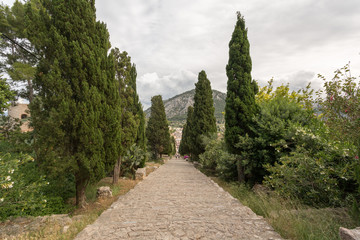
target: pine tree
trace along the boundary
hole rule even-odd
[[[255,97],[258,88],[256,82],[252,80],[251,75],[252,64],[250,56],[250,45],[247,36],[247,30],[243,16],[238,11],[237,16],[237,22],[229,44],[229,60],[226,69],[228,79],[227,86],[227,94],[225,110],[225,139],[229,152],[235,154],[240,154],[242,150],[235,147],[239,140],[239,136],[251,135],[252,118],[256,114],[257,108],[255,101]],[[239,159],[238,162],[238,176],[240,182],[244,180],[243,168]]]
[[[11,8],[4,6],[0,6],[0,28],[2,35],[0,35],[3,39],[0,42],[0,55],[3,59],[2,64],[0,64],[0,69],[5,70],[10,77],[13,85],[17,86],[18,90],[18,95],[32,102],[34,97],[33,80],[36,70],[35,66],[38,61],[36,56],[34,47],[29,40],[25,22],[26,15],[25,14],[25,5],[19,1],[16,0]]]
[[[187,113],[187,118],[186,122],[183,127],[182,133],[182,137],[180,143],[179,149],[179,153],[182,155],[189,154],[191,155],[191,150],[193,145],[192,140],[193,116],[194,109],[191,105],[190,107],[189,105]]]
[[[118,160],[114,167],[113,180],[113,184],[116,184],[118,181],[120,173],[121,162],[124,156],[136,140],[139,122],[136,115],[135,107],[134,96],[137,95],[135,90],[133,88],[134,80],[132,75],[133,71],[132,68],[131,59],[126,52],[120,52],[118,48],[112,49],[112,54],[114,57],[115,73],[115,77],[118,82],[119,92],[121,103],[120,105],[121,109],[121,114],[119,117],[121,124],[121,146],[120,155]],[[135,80],[136,82],[136,75]]]
[[[165,110],[161,95],[153,96],[151,100],[152,105],[151,106],[151,112],[146,131],[146,135],[148,140],[149,147],[153,154],[153,158],[158,158],[158,156],[162,157],[162,154],[166,153],[169,147],[170,143],[170,135],[168,123],[166,117]]]
[[[205,151],[205,147],[203,143],[202,138],[204,135],[208,135],[217,131],[216,124],[216,120],[214,114],[215,109],[214,107],[211,87],[210,82],[207,78],[205,71],[201,71],[198,77],[198,81],[195,85],[194,106],[193,118],[192,123],[193,125],[191,134],[192,144],[192,160],[197,161],[199,155]]]
[[[30,106],[34,129],[36,136],[35,148],[38,163],[50,173],[55,171],[60,175],[70,171],[75,176],[76,192],[76,205],[82,207],[85,203],[85,189],[89,182],[99,180],[113,167],[119,155],[120,137],[120,105],[117,82],[114,77],[114,59],[107,54],[110,48],[109,35],[105,24],[96,21],[94,1],[79,0],[63,1],[43,0],[44,9],[34,15],[29,11],[29,18],[38,22],[39,26],[32,37],[43,56],[38,65],[34,85],[39,94]]]

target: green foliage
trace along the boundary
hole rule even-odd
[[[7,72],[11,79],[13,84],[17,86],[19,90],[19,95],[24,98],[32,102],[34,93],[32,81],[34,77],[36,69],[34,68],[37,61],[36,57],[23,49],[24,48],[26,49],[31,52],[36,52],[28,38],[27,30],[25,22],[26,17],[25,6],[24,4],[17,0],[11,8],[5,7],[0,8],[3,17],[0,23],[0,28],[4,34],[8,37],[3,39],[0,43],[1,55],[3,58],[2,70]],[[23,48],[17,47],[14,41],[23,47]],[[13,40],[12,42],[8,39],[9,38]]]
[[[96,21],[94,1],[77,0],[69,2],[63,2],[43,1],[43,8],[38,11],[32,11],[32,4],[28,3],[27,8],[29,21],[36,25],[36,29],[30,27],[31,33],[30,40],[35,43],[37,50],[41,52],[43,56],[38,65],[34,85],[39,94],[30,105],[31,114],[36,136],[35,148],[39,164],[51,175],[70,171],[75,177],[77,195],[77,206],[84,205],[84,191],[88,183],[100,179],[112,168],[119,155],[120,141],[119,142],[120,115],[118,86],[114,77],[114,63],[112,55],[108,56],[110,45],[108,32],[104,23]]]
[[[274,92],[270,81],[269,86],[262,89],[258,97],[260,113],[255,119],[254,138],[245,137],[241,143],[243,148],[247,147],[246,152],[242,154],[243,159],[258,159],[255,166],[253,161],[243,161],[250,179],[260,182],[265,176],[265,182],[283,196],[298,199],[305,204],[318,207],[329,206],[340,206],[346,204],[345,200],[350,194],[354,194],[355,183],[352,172],[356,162],[354,156],[357,150],[350,141],[337,141],[330,135],[329,127],[315,115],[309,104],[310,94],[309,87],[301,92],[289,92],[288,86],[280,86]]]
[[[135,144],[138,146],[144,151],[146,151],[147,140],[146,137],[146,127],[145,129],[146,121],[145,114],[137,92],[136,82],[137,74],[136,67],[134,63],[129,69],[130,69],[130,81],[129,86],[131,87],[132,91],[132,97],[133,99],[131,108],[132,110],[133,115],[134,115],[137,122],[137,128]]]
[[[191,132],[191,149],[192,159],[196,161],[199,155],[205,151],[205,147],[201,139],[203,136],[207,136],[217,131],[216,124],[216,120],[214,114],[215,109],[214,108],[212,93],[210,82],[207,78],[205,71],[201,71],[198,76],[198,81],[195,85],[194,106],[194,110],[192,115]]]
[[[350,142],[356,147],[357,151],[354,152],[352,157],[354,160],[351,170],[353,177],[357,183],[358,194],[360,194],[360,163],[359,159],[360,151],[360,91],[360,85],[357,79],[351,76],[351,73],[349,65],[335,71],[335,76],[331,81],[327,81],[323,76],[319,75],[319,76],[324,82],[324,90],[318,92],[317,102],[319,106],[319,110],[321,113],[322,120],[329,126],[329,137],[342,142]],[[356,198],[355,197],[353,208],[358,221],[360,221],[360,212]]]
[[[225,143],[223,139],[218,139],[216,133],[210,137],[204,137],[203,140],[204,144],[206,145],[204,153],[200,154],[199,159],[204,169],[209,170],[214,173],[221,178],[225,180],[233,180],[237,175],[236,163],[237,159],[236,160],[236,155],[228,153]]]
[[[146,130],[146,126],[145,128],[146,122],[145,114],[144,112],[140,101],[138,101],[138,110],[136,115],[139,120],[139,122],[138,126],[136,143],[142,150],[146,152],[147,151],[147,147]]]
[[[49,183],[45,181],[45,177],[38,174],[33,163],[34,159],[28,155],[21,154],[16,157],[10,155],[10,154],[0,155],[0,219],[3,220],[11,216],[38,215],[44,214],[48,208],[47,205],[47,199],[43,192],[44,186]]]
[[[351,76],[349,65],[346,65],[345,67],[336,71],[334,77],[331,81],[327,81],[323,76],[319,75],[319,76],[324,82],[324,90],[318,92],[317,102],[319,105],[319,110],[322,114],[321,116],[328,126],[333,136],[334,137],[339,140],[343,140],[352,141],[356,146],[360,146],[360,85],[355,77]]]
[[[193,116],[194,108],[191,106],[189,106],[187,112],[187,119],[185,125],[183,126],[182,135],[181,142],[180,140],[179,152],[181,155],[190,154],[191,154],[192,150],[193,143],[192,142],[192,138],[193,120]]]
[[[131,74],[133,66],[131,64],[131,59],[126,52],[121,52],[116,48],[112,50],[112,54],[114,57],[115,73],[115,77],[118,83],[119,87],[119,92],[121,103],[120,102],[121,113],[120,118],[121,126],[120,130],[121,140],[121,144],[122,148],[120,154],[122,156],[124,156],[129,148],[135,141],[137,137],[138,125],[138,120],[136,116],[136,112],[134,110],[134,96],[136,93],[132,86],[132,78]]]
[[[170,145],[170,135],[168,123],[166,117],[165,110],[161,95],[156,96],[152,97],[151,102],[152,103],[151,108],[151,114],[148,123],[146,131],[146,137],[147,135],[149,149],[152,153],[154,159],[159,158],[159,154],[162,158],[162,154],[167,153]]]
[[[339,238],[339,228],[340,226],[352,229],[358,225],[353,221],[349,215],[347,210],[343,208],[335,209],[330,208],[320,209],[312,208],[290,199],[279,197],[279,195],[268,192],[257,191],[256,193],[247,186],[243,184],[233,183],[228,183],[215,179],[214,179],[218,184],[226,190],[234,197],[238,199],[243,205],[247,206],[257,214],[263,216],[284,239],[294,239],[315,240],[322,239],[331,240]]]
[[[265,177],[265,182],[283,196],[291,198],[296,198],[307,205],[320,207],[333,206],[339,206],[343,203],[345,203],[341,197],[341,192],[339,186],[339,178],[348,179],[344,176],[341,176],[346,169],[342,171],[332,164],[332,159],[327,159],[317,158],[308,153],[305,149],[299,148],[298,150],[293,152],[288,156],[280,157],[280,162],[275,164],[274,166],[268,165],[267,169],[270,173],[270,175]]]
[[[15,119],[9,116],[1,115],[0,118],[0,127],[1,135],[0,133],[1,138],[10,139],[10,136],[15,132],[19,132],[21,123],[19,119]],[[8,151],[3,151],[6,152]]]
[[[18,127],[17,125],[16,128],[13,128],[8,131],[3,133],[4,139],[0,141],[0,152],[15,153],[15,154],[24,153],[32,155],[34,155],[33,146],[34,140],[34,136],[33,132],[26,132],[22,133]],[[10,123],[13,124],[12,120]]]
[[[60,173],[57,175],[47,176],[33,159],[31,156],[34,155],[33,146],[34,140],[34,136],[33,132],[22,133],[18,130],[11,130],[6,137],[0,141],[0,153],[8,153],[2,158],[5,163],[5,172],[13,172],[13,179],[21,183],[11,189],[10,197],[15,205],[7,204],[4,208],[5,213],[0,213],[3,219],[12,216],[20,216],[33,215],[33,216],[49,214],[65,213],[69,211],[70,206],[66,204],[68,198],[74,197],[75,189],[75,181],[74,176],[70,173]],[[22,206],[24,202],[28,202],[22,211],[18,206]],[[0,176],[6,176],[4,174],[0,174]],[[18,191],[20,187],[22,191]],[[21,196],[16,196],[21,193]],[[46,203],[41,201],[46,200]]]
[[[15,94],[13,90],[12,92],[10,89],[10,86],[7,84],[6,80],[0,77],[0,114],[3,114],[5,109],[7,109],[10,104],[10,101],[15,99],[14,98]]]
[[[256,82],[252,80],[251,75],[252,64],[250,56],[250,45],[247,36],[247,30],[243,16],[238,11],[236,25],[229,44],[229,60],[226,69],[228,79],[227,84],[227,94],[225,110],[225,141],[230,152],[234,154],[238,154],[242,152],[241,147],[236,148],[235,146],[239,141],[239,136],[245,137],[246,133],[250,136],[252,135],[251,126],[254,124],[252,120],[258,110],[255,101],[255,95],[257,92],[257,86]]]
[[[171,136],[171,143],[170,148],[171,146],[170,153],[169,155],[174,156],[176,153],[176,141],[174,136]]]
[[[145,166],[145,161],[147,157],[147,153],[143,151],[143,149],[135,144],[133,144],[127,151],[126,155],[124,157],[122,164],[122,175],[126,175],[130,174],[134,179],[136,170]]]
[[[294,136],[295,126],[308,126],[314,129],[321,124],[314,115],[312,109],[304,108],[305,104],[304,99],[308,99],[310,92],[306,90],[299,92],[290,92],[289,86],[280,86],[273,90],[272,81],[270,81],[268,86],[262,88],[257,97],[259,112],[253,119],[251,130],[251,135],[239,136],[239,142],[234,146],[241,150],[239,155],[241,159],[241,163],[244,168],[244,174],[247,180],[251,182],[261,182],[263,178],[267,173],[264,167],[265,164],[273,165],[281,157],[296,149],[298,142],[294,141]]]

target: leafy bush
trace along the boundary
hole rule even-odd
[[[265,177],[265,182],[283,196],[291,198],[296,198],[302,201],[303,203],[314,206],[337,206],[341,205],[341,192],[339,188],[338,175],[335,168],[330,166],[326,160],[319,158],[312,157],[304,148],[299,148],[298,150],[293,152],[288,156],[282,157],[279,162],[274,165],[268,165],[267,168],[271,175]]]
[[[333,125],[336,112],[338,108],[330,104],[333,110],[330,110],[329,101],[319,109],[327,109],[318,117],[312,116],[305,125],[298,121],[288,123],[287,132],[278,142],[272,144],[278,153],[284,153],[278,156],[279,161],[266,163],[266,170],[269,172],[265,178],[265,182],[283,196],[297,198],[305,204],[316,206],[343,206],[347,204],[346,199],[356,198],[358,194],[355,190],[357,189],[356,178],[353,173],[358,165],[358,149],[351,137],[346,139],[337,137],[338,133],[334,133]],[[346,125],[348,120],[346,120],[341,123]],[[335,84],[338,88],[340,83]],[[342,134],[347,135],[345,130]],[[340,119],[336,122],[340,124]],[[321,118],[327,115],[327,118]]]
[[[33,158],[28,155],[19,155],[16,159],[9,154],[4,154],[0,159],[0,201],[0,218],[3,220],[10,216],[35,215],[40,215],[44,213],[43,210],[47,204],[47,200],[42,190],[44,186],[48,184],[46,181],[44,176],[38,175],[38,173],[31,170],[32,169],[28,167],[33,164]]]
[[[236,147],[243,149],[240,155],[241,163],[247,181],[251,183],[262,182],[264,176],[268,174],[267,170],[263,166],[267,164],[274,165],[281,157],[289,154],[292,150],[296,149],[297,143],[292,139],[293,133],[292,125],[307,126],[312,126],[315,118],[312,110],[309,106],[310,96],[311,92],[309,87],[299,92],[290,92],[289,85],[277,87],[274,91],[271,80],[268,86],[262,88],[257,96],[257,100],[259,107],[259,113],[254,118],[254,125],[251,136],[238,136],[239,141]]]
[[[224,139],[218,139],[216,134],[211,137],[204,137],[203,141],[205,145],[205,152],[199,155],[200,162],[205,169],[210,170],[214,173],[220,177],[225,180],[232,180],[236,179],[237,174],[236,163],[236,155],[227,152],[225,143]]]
[[[145,166],[145,162],[147,157],[147,153],[140,147],[135,144],[133,144],[129,149],[124,157],[123,161],[121,165],[122,169],[122,174],[125,175],[129,174],[134,177],[135,175],[136,170]]]

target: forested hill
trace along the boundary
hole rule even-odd
[[[187,91],[164,101],[165,110],[168,121],[182,121],[186,120],[187,111],[187,107],[194,104],[194,99],[195,89]],[[225,104],[226,94],[216,90],[213,90],[213,96],[215,111],[215,115],[217,122],[224,122],[224,117],[222,113],[224,112]],[[150,115],[150,107],[145,111],[147,119]]]

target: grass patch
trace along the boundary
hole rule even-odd
[[[112,184],[112,178],[105,178],[98,183],[90,186],[89,185],[86,191],[87,202],[88,204],[84,209],[76,209],[70,214],[71,218],[71,224],[65,224],[60,222],[48,221],[41,225],[41,227],[34,231],[29,230],[20,235],[12,236],[8,239],[17,239],[24,240],[30,239],[65,240],[72,239],[88,225],[93,223],[103,211],[109,208],[113,202],[117,200],[119,196],[123,195],[133,188],[139,181],[128,179],[119,179],[119,183],[115,185]],[[113,193],[113,197],[104,199],[96,199],[96,189],[101,186],[110,186]],[[74,198],[70,204],[75,204],[75,200]],[[25,224],[23,227],[26,228]]]
[[[212,179],[220,186],[234,197],[238,199],[242,204],[252,209],[255,213],[264,217],[282,237],[287,239],[306,240],[327,240],[340,239],[338,232],[340,226],[348,228],[352,228],[356,227],[356,224],[350,216],[347,209],[343,208],[326,208],[318,209],[303,205],[295,200],[284,199],[273,193],[260,192],[256,193],[246,186],[235,183],[228,183],[223,181],[218,178],[213,177]]]

